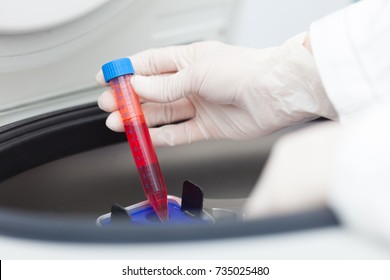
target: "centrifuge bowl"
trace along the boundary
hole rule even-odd
[[[0,234],[39,239],[90,242],[125,242],[193,240],[197,239],[231,237],[296,230],[336,224],[336,220],[332,213],[326,209],[292,216],[245,222],[234,221],[200,226],[167,226],[156,224],[159,230],[159,235],[154,234],[153,227],[139,227],[118,226],[107,228],[100,228],[95,225],[96,218],[109,211],[112,204],[116,202],[125,206],[132,205],[145,199],[135,167],[124,134],[110,132],[105,126],[104,122],[107,115],[99,110],[95,104],[89,104],[39,116],[8,125],[0,128]],[[206,198],[215,201],[237,201],[237,209],[249,194],[259,175],[269,153],[272,144],[277,136],[248,141],[218,141],[202,142],[184,146],[160,148],[157,151],[170,195],[181,196],[182,181],[189,179],[202,187]]]

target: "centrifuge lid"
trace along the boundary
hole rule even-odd
[[[0,126],[14,121],[55,110],[96,101],[99,91],[94,77],[103,62],[117,55],[118,50],[114,47],[104,47],[110,42],[102,43],[107,38],[107,34],[118,26],[123,26],[129,14],[139,9],[139,5],[133,4],[133,0],[125,1],[91,0],[80,1],[70,0],[49,1],[41,0],[36,1],[22,0],[5,0],[0,3]],[[112,49],[113,55],[109,52],[102,54],[107,49]],[[133,33],[124,28],[129,34]]]
[[[236,0],[207,0],[189,1],[171,0],[169,5],[164,1],[146,1],[124,0],[119,1],[97,0],[60,0],[56,1],[40,0],[35,1],[23,0],[1,0],[0,8],[0,127],[7,124],[40,114],[96,101],[102,90],[96,84],[95,75],[104,63],[116,58],[128,56],[144,49],[211,39],[226,41],[230,37],[237,6]]]
[[[55,1],[39,0],[32,1],[28,0],[2,0],[0,3],[0,35],[10,35],[30,33],[46,30],[68,23],[82,17],[106,3],[109,0],[89,0],[85,1],[69,0],[57,0]]]

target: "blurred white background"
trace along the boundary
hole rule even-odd
[[[310,23],[332,12],[341,9],[354,1],[350,0],[296,0],[292,1],[284,0],[243,0],[239,18],[236,29],[235,37],[232,43],[248,47],[268,47],[280,44],[290,37],[296,34],[309,29]]]

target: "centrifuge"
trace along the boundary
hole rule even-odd
[[[122,1],[45,1],[12,0],[0,2],[0,258],[96,259],[213,259],[346,258],[389,257],[389,253],[366,238],[341,227],[331,209],[321,208],[289,215],[245,221],[241,209],[261,173],[274,142],[285,130],[266,138],[243,141],[215,141],[194,143],[186,146],[157,148],[157,152],[168,189],[172,205],[180,215],[180,222],[163,225],[145,213],[145,197],[124,135],[110,131],[105,125],[107,114],[98,109],[95,101],[102,90],[95,82],[94,76],[104,62],[149,48],[207,40],[235,41],[238,27],[247,21],[241,17],[249,1],[229,0],[209,0],[187,1],[174,0]],[[194,191],[185,185],[200,186],[201,199],[194,200]],[[136,215],[148,223],[139,225]]]

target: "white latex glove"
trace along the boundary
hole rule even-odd
[[[387,123],[390,118],[390,102],[382,100],[381,104],[369,108],[350,119],[348,124],[341,125],[335,122],[317,125],[297,131],[282,137],[275,145],[266,166],[247,203],[242,210],[248,219],[268,216],[281,215],[296,212],[307,211],[320,207],[329,206],[335,211],[343,226],[376,239],[390,244],[390,205],[389,201],[390,193],[390,130]]]
[[[390,205],[389,201],[390,197],[390,130],[388,125],[390,117],[390,102],[382,99],[382,102],[362,112],[346,126],[338,160],[335,166],[335,172],[332,182],[329,195],[329,201],[331,206],[335,211],[343,224],[348,227],[383,241],[387,242],[387,246],[390,245]]]
[[[336,114],[324,91],[311,53],[302,45],[306,34],[301,34],[294,37],[279,47],[264,49],[255,49],[232,46],[216,42],[202,42],[189,45],[154,49],[139,53],[131,57],[135,72],[131,82],[142,100],[146,101],[143,105],[145,116],[149,127],[160,126],[149,130],[155,146],[183,144],[205,139],[218,138],[243,139],[266,135],[286,126],[303,122],[322,116],[332,119],[336,118]],[[99,97],[99,105],[102,109],[113,113],[107,118],[107,126],[115,131],[124,131],[112,92],[108,90]],[[96,77],[100,83],[104,84],[101,71]],[[171,123],[184,121],[178,124]]]
[[[327,198],[332,178],[333,171],[333,167],[337,161],[343,132],[342,127],[338,122],[328,122],[313,125],[285,135],[276,142],[272,149],[270,157],[243,210],[244,215],[248,219],[273,216],[284,215],[317,209],[329,205]]]

